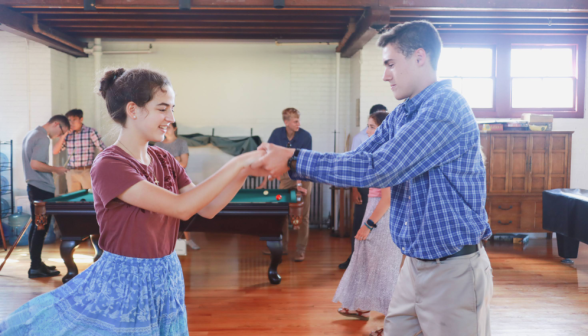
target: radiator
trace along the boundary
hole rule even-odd
[[[323,215],[323,184],[317,183],[313,183],[313,186],[311,194],[311,202],[309,218],[309,223],[311,227],[315,227],[322,228],[327,226],[327,221]],[[263,177],[248,177],[243,185],[242,189],[254,189],[261,184]],[[268,189],[279,189],[279,180],[268,181]]]

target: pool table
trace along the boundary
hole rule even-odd
[[[187,221],[180,221],[180,232],[216,232],[233,233],[259,236],[261,240],[265,241],[271,253],[271,260],[268,272],[269,281],[273,284],[278,284],[282,281],[276,267],[282,262],[282,226],[284,219],[290,216],[290,220],[296,225],[302,216],[302,197],[293,190],[277,189],[270,190],[256,189],[242,189],[236,195],[232,201],[212,219],[208,219],[195,215]],[[90,238],[96,251],[94,262],[100,258],[102,251],[98,246],[99,228],[96,217],[93,195],[90,190],[82,190],[42,201],[35,201],[35,224],[41,229],[46,225],[47,215],[54,215],[62,234],[60,252],[68,271],[61,281],[65,283],[77,275],[78,270],[73,258],[73,253],[78,244]]]

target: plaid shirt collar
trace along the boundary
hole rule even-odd
[[[407,115],[411,115],[419,110],[422,103],[426,101],[437,91],[442,88],[447,86],[451,87],[451,80],[441,80],[443,81],[438,81],[432,84],[427,87],[412,98],[407,98],[403,104],[403,110]]]

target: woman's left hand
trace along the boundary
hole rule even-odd
[[[371,231],[370,232],[369,228],[362,224],[362,225],[357,234],[355,237],[358,240],[362,241],[366,240]]]

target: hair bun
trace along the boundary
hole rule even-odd
[[[120,68],[116,70],[111,70],[106,72],[100,82],[99,92],[100,92],[102,97],[105,98],[107,93],[112,87],[117,79],[118,79],[125,73],[125,69],[124,68]]]

